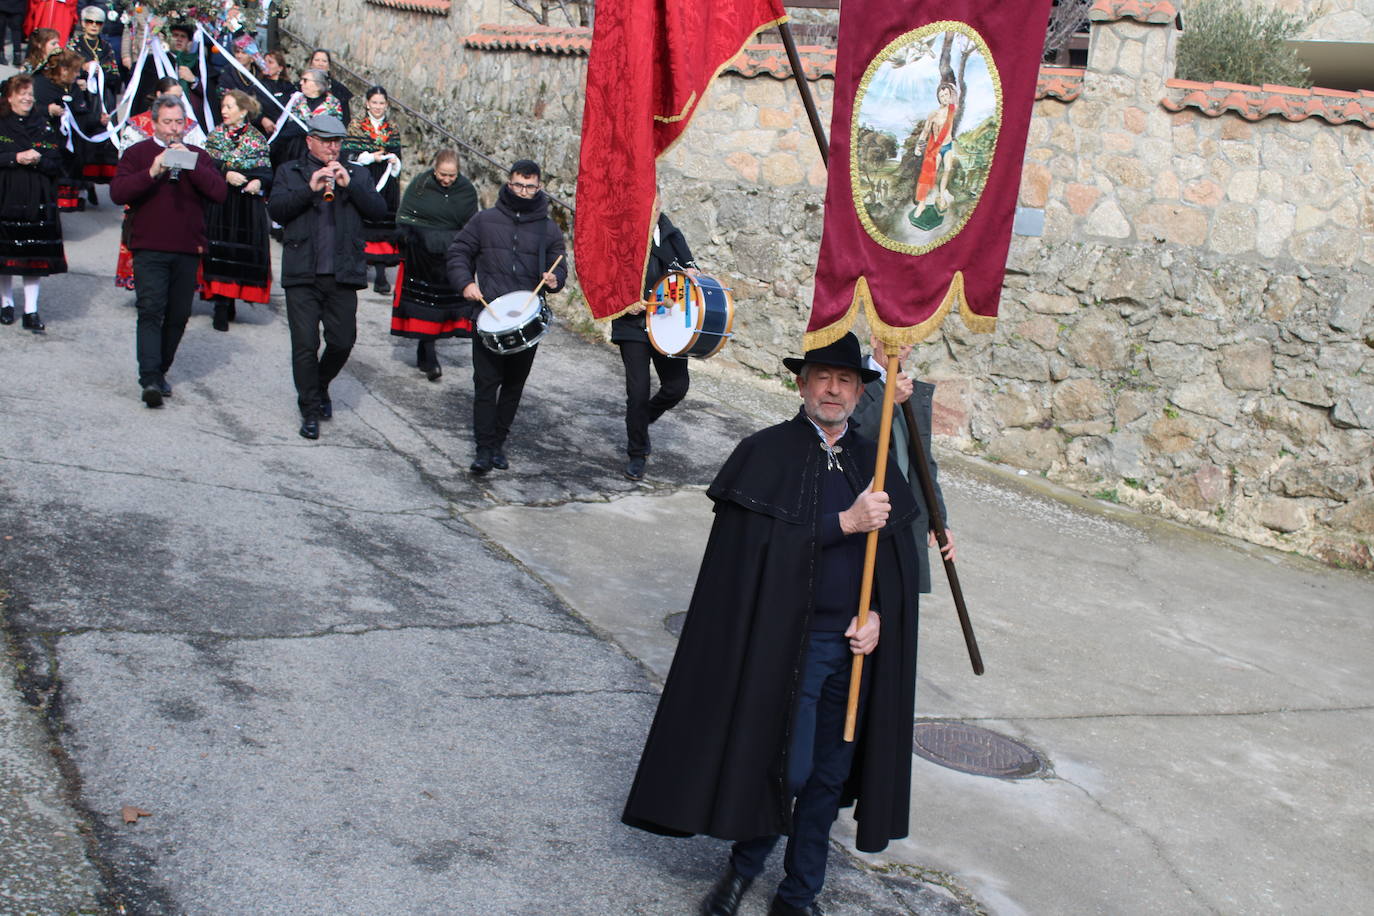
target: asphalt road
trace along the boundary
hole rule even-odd
[[[299,438],[282,304],[242,307],[230,333],[214,333],[200,304],[170,376],[176,394],[162,411],[142,407],[134,373],[132,296],[112,286],[118,213],[109,205],[64,220],[73,272],[43,284],[44,337],[0,327],[0,585],[9,658],[0,716],[0,912],[198,914],[689,914],[723,862],[724,843],[657,838],[623,828],[617,819],[694,580],[710,515],[702,490],[736,439],[795,410],[796,395],[725,372],[719,359],[695,366],[689,401],[658,423],[646,482],[622,479],[621,371],[615,350],[556,327],[540,350],[510,448],[512,470],[471,479],[469,344],[442,344],[443,381],[428,383],[413,366],[413,345],[387,336],[388,304],[370,292],[361,297],[359,347],[333,390],[336,414],[316,443]],[[829,913],[1360,913],[1373,893],[1374,578],[1195,533],[1052,489],[1033,477],[946,457],[941,474],[988,675],[971,676],[943,583],[923,603],[917,715],[974,724],[1023,742],[1044,764],[1030,779],[995,779],[914,760],[912,835],[875,858],[845,853],[849,824],[838,824],[824,903]],[[745,912],[765,911],[771,879],[751,890]],[[150,813],[129,825],[119,815],[130,804]]]

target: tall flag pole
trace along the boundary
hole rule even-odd
[[[579,280],[594,319],[613,318],[640,301],[653,232],[657,160],[682,136],[712,81],[759,31],[786,21],[780,0],[598,0],[588,64],[576,204],[578,210],[574,244]]]
[[[826,346],[851,330],[860,309],[889,354],[874,489],[879,489],[887,461],[899,348],[928,338],[955,307],[971,330],[990,333],[995,327],[1050,0],[954,0],[906,2],[845,0],[841,8],[824,227],[805,349]],[[871,600],[878,531],[868,534],[858,610],[859,626],[865,625]],[[863,657],[854,656],[844,739],[853,741]],[[982,673],[982,663],[963,607],[960,616],[975,673]]]

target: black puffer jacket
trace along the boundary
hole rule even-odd
[[[503,185],[496,205],[480,212],[467,222],[447,251],[447,271],[451,286],[460,292],[471,282],[477,282],[484,298],[489,302],[509,292],[535,290],[545,271],[566,251],[563,233],[548,215],[548,197],[542,190],[530,199],[520,198]],[[566,285],[567,263],[564,258],[554,270],[558,284],[544,287],[547,292],[561,291]]]
[[[324,205],[322,192],[312,191],[309,186],[310,176],[322,166],[308,155],[281,165],[275,172],[268,207],[271,217],[283,226],[282,287],[315,283],[315,240],[319,208]],[[379,220],[387,217],[388,207],[375,188],[368,170],[364,166],[343,162],[350,175],[348,187],[335,187],[335,234],[334,275],[337,285],[359,289],[367,285],[367,266],[364,259],[364,240],[362,218]]]

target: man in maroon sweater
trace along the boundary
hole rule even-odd
[[[228,186],[207,151],[181,142],[187,121],[180,98],[163,95],[153,105],[154,136],[127,149],[121,158],[110,191],[113,202],[131,207],[127,216],[128,246],[132,250],[137,303],[136,348],[143,402],[150,408],[162,407],[163,399],[173,394],[166,378],[191,312],[198,265],[205,248],[205,203],[225,201]],[[196,155],[194,168],[169,167],[165,160],[168,150],[190,151]]]

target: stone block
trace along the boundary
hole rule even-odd
[[[758,124],[761,128],[784,130],[789,130],[797,125],[795,119],[790,110],[779,108],[760,108],[758,114]]]
[[[967,378],[936,379],[936,389],[933,401],[932,416],[932,431],[934,435],[962,438],[969,435],[970,417],[972,410],[972,386]]]
[[[1084,228],[1089,235],[1116,239],[1128,238],[1131,234],[1131,227],[1120,207],[1113,200],[1103,200],[1092,212],[1086,221]]]
[[[1104,251],[1097,262],[1093,275],[1092,293],[1096,298],[1113,303],[1127,301],[1144,306],[1154,305],[1163,293],[1168,283],[1167,274],[1156,250],[1114,247]]]
[[[1328,212],[1326,208],[1315,207],[1309,204],[1300,204],[1297,209],[1294,227],[1294,232],[1305,232],[1325,224],[1328,220]]]
[[[1259,177],[1259,171],[1251,169],[1243,169],[1234,173],[1226,189],[1226,197],[1232,201],[1239,203],[1253,203],[1258,199]]]
[[[1256,234],[1257,224],[1255,207],[1242,204],[1225,203],[1218,207],[1212,222],[1210,240],[1213,248],[1223,254],[1240,254],[1254,250],[1257,238]]]
[[[1134,156],[1109,156],[1104,159],[1099,166],[1103,174],[1116,186],[1123,186],[1133,188],[1148,188],[1152,183],[1152,177]]]
[[[1254,505],[1254,514],[1257,521],[1266,528],[1283,533],[1290,533],[1298,531],[1306,527],[1310,521],[1307,511],[1299,501],[1273,496],[1260,498]]]
[[[1289,252],[1296,259],[1307,262],[1311,266],[1333,266],[1347,268],[1354,267],[1362,252],[1362,240],[1358,231],[1342,228],[1329,224],[1308,232],[1295,231],[1290,241]]]
[[[1253,133],[1253,128],[1252,124],[1244,120],[1240,116],[1228,113],[1220,118],[1221,130],[1221,136],[1223,140],[1250,140]]]
[[[1117,397],[1114,415],[1115,424],[1119,428],[1124,428],[1147,414],[1154,406],[1153,398],[1145,392],[1130,390],[1123,390]]]
[[[1022,428],[1040,426],[1049,416],[1049,411],[1042,403],[1042,397],[1038,391],[1024,386],[1015,386],[993,395],[990,402],[990,413],[1000,428]]]
[[[1098,310],[1086,314],[1071,331],[1065,346],[1066,355],[1079,365],[1102,370],[1121,370],[1129,367],[1129,352],[1126,340],[1126,325],[1119,319]]]
[[[1265,429],[1270,429],[1285,435],[1300,449],[1316,443],[1329,422],[1325,411],[1299,404],[1280,397],[1261,398],[1252,414],[1255,422]]]
[[[1300,403],[1317,407],[1329,408],[1335,405],[1335,401],[1326,384],[1317,379],[1311,378],[1296,378],[1283,380],[1279,387],[1280,392],[1289,398]]]
[[[1366,535],[1374,535],[1374,494],[1366,494],[1331,512],[1325,514],[1326,521],[1333,526]]]
[[[1059,325],[1055,320],[1041,315],[1037,315],[1016,325],[1015,332],[1043,349],[1050,350],[1056,349],[1058,345]]]
[[[724,161],[744,180],[751,183],[757,182],[760,174],[760,165],[758,159],[751,154],[743,151],[735,151],[726,156]]]
[[[744,81],[743,97],[746,102],[762,107],[783,108],[788,105],[787,90],[787,84],[771,78],[756,78]]]
[[[1179,408],[1232,425],[1235,421],[1237,413],[1237,404],[1235,398],[1222,384],[1220,379],[1215,375],[1206,375],[1183,383],[1169,395],[1169,400]]]
[[[1043,382],[1050,380],[1048,357],[1042,352],[1033,348],[1002,345],[994,348],[990,371],[993,375],[1020,380]]]
[[[1184,345],[1195,345],[1214,350],[1220,343],[1218,324],[1215,320],[1195,317],[1182,316],[1161,319],[1155,323],[1148,338],[1151,343],[1168,342]]]
[[[1230,492],[1230,480],[1226,471],[1214,464],[1205,462],[1190,473],[1173,478],[1164,488],[1164,494],[1180,507],[1197,511],[1211,511],[1224,504]]]
[[[1185,201],[1205,207],[1215,207],[1222,201],[1225,195],[1221,186],[1209,179],[1201,179],[1184,186],[1182,193]]]
[[[1148,365],[1152,374],[1159,380],[1171,382],[1195,377],[1205,371],[1210,362],[1208,352],[1196,346],[1186,346],[1168,342],[1151,343],[1146,349]]]
[[[1363,327],[1366,318],[1374,307],[1374,285],[1367,279],[1352,279],[1345,296],[1333,302],[1327,323],[1335,330],[1351,334],[1358,334]]]
[[[1143,459],[1144,443],[1139,433],[1119,431],[1105,436],[1108,447],[1108,467],[1112,473],[1119,477],[1127,477],[1139,480],[1146,476],[1146,468]]]
[[[1278,257],[1284,254],[1289,240],[1293,233],[1296,217],[1296,207],[1290,203],[1268,200],[1260,200],[1255,204],[1259,222],[1256,238],[1256,252],[1265,257]]]
[[[1274,374],[1272,346],[1266,341],[1253,340],[1222,347],[1217,365],[1223,382],[1229,388],[1235,390],[1260,390],[1268,388]]]
[[[1020,192],[1020,202],[1022,206],[1042,208],[1047,204],[1052,176],[1049,169],[1043,165],[1031,162],[1024,164]]]
[[[1264,317],[1277,322],[1284,321],[1296,308],[1300,301],[1302,289],[1301,282],[1295,275],[1280,275],[1270,279],[1263,295],[1264,305]]]
[[[1141,209],[1136,218],[1136,230],[1138,236],[1190,247],[1201,246],[1206,243],[1209,228],[1206,214],[1200,210],[1180,203],[1152,203]],[[1178,195],[1175,187],[1174,196]]]
[[[1052,397],[1053,417],[1056,423],[1063,424],[1072,421],[1081,421],[1097,419],[1107,414],[1111,407],[1109,394],[1096,380],[1084,378],[1066,380],[1055,386]]]
[[[764,158],[761,169],[761,176],[766,183],[776,186],[784,186],[802,183],[805,179],[805,172],[796,156],[788,153],[775,153]]]
[[[1064,444],[1061,435],[1053,430],[1039,429],[1008,429],[989,441],[986,453],[988,458],[1031,470],[1048,470],[1055,464],[1064,460]]]
[[[1071,464],[1077,463],[1072,456],[1073,444],[1080,441],[1080,437],[1102,437],[1110,433],[1112,427],[1110,422],[1106,420],[1089,420],[1085,421],[1071,421],[1056,425],[1064,435],[1074,438],[1069,447],[1069,459]],[[1102,445],[1105,447],[1105,440]]]
[[[1357,468],[1350,466],[1315,465],[1308,459],[1300,459],[1286,466],[1274,479],[1275,490],[1283,495],[1296,498],[1305,497],[1347,501],[1357,493],[1361,484],[1360,474]]]
[[[1129,131],[1136,134],[1141,134],[1145,132],[1147,120],[1145,111],[1136,106],[1130,106],[1123,111],[1123,126]]]
[[[1374,430],[1374,386],[1359,386],[1346,397],[1340,399],[1331,412],[1331,421],[1336,427],[1345,428]]]
[[[1151,451],[1164,455],[1174,455],[1194,449],[1206,432],[1205,427],[1195,419],[1179,416],[1171,417],[1166,415],[1156,420],[1144,438],[1144,443]]]

